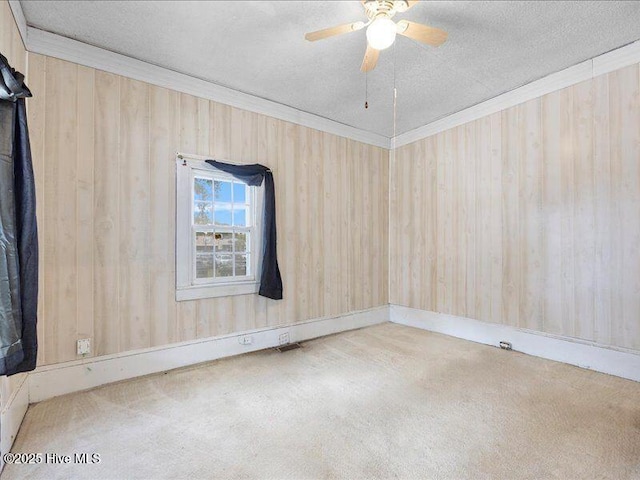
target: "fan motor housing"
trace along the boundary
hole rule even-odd
[[[368,17],[372,19],[380,15],[384,15],[390,18],[394,16],[396,12],[402,12],[408,9],[408,2],[405,0],[367,0],[364,5]]]

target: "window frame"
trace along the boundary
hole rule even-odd
[[[235,177],[204,162],[208,158],[194,155],[178,154],[176,158],[176,300],[181,301],[258,293],[261,267],[263,208],[263,187],[247,186],[247,192],[249,208],[249,215],[253,221],[249,227],[236,227],[232,226],[217,228],[213,225],[198,226],[193,223],[194,213],[194,179],[198,177],[221,181],[229,181],[243,183]],[[203,278],[196,278],[196,231],[215,232],[219,230],[233,232],[238,229],[249,233],[249,260],[247,264],[250,274],[243,276]],[[213,259],[215,269],[215,248],[214,246]],[[235,250],[232,254],[235,263]]]

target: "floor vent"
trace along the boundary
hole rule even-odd
[[[290,343],[276,347],[276,350],[280,352],[281,353],[291,350],[302,348],[302,347],[299,343],[295,342],[296,343]]]

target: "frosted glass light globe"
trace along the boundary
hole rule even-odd
[[[381,17],[374,20],[367,29],[366,35],[369,45],[376,50],[384,50],[393,44],[396,36],[396,25],[389,17]]]

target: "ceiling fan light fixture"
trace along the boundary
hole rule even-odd
[[[368,27],[366,33],[367,41],[371,47],[377,50],[383,50],[389,47],[394,43],[397,30],[396,25],[388,16],[378,16]]]

